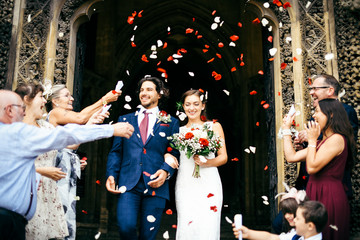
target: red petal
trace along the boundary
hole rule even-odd
[[[281,69],[284,70],[286,68],[287,64],[285,63],[281,63]]]
[[[214,122],[212,123],[215,123],[219,120],[216,119],[211,120]]]
[[[81,160],[87,161],[88,160],[87,157],[83,157]]]
[[[195,18],[193,18],[193,22],[195,22]]]
[[[112,89],[112,93],[115,94],[117,93],[117,91],[113,90]]]
[[[163,48],[164,50],[167,46],[167,42],[164,42]]]
[[[264,110],[265,109],[269,108],[269,104],[267,103],[263,105]]]
[[[134,47],[136,47],[136,44],[133,42],[131,42],[131,46]]]
[[[240,38],[236,35],[233,35],[229,38],[234,42],[236,41]]]
[[[138,14],[137,13],[135,10],[132,14],[133,18],[134,17]]]
[[[221,54],[216,53],[216,56],[221,59],[222,58]]]
[[[212,211],[217,212],[217,207],[216,206],[212,206],[211,205],[210,210],[214,210]]]
[[[178,226],[174,224],[173,226],[172,224],[172,228],[176,229],[177,227]]]
[[[278,96],[281,96],[281,94],[282,93],[278,92]]]
[[[273,0],[273,3],[277,5],[279,7],[283,4],[278,0]]]
[[[157,64],[158,67],[161,63],[161,62],[160,60]]]
[[[224,47],[224,45],[221,41],[219,44],[218,42],[218,47],[220,47],[220,48]]]
[[[231,161],[239,161],[239,159],[238,158],[235,158],[231,159]]]
[[[209,48],[209,45],[205,45],[205,48]]]
[[[260,71],[259,69],[258,74],[263,75],[264,73],[261,69]]]
[[[236,67],[232,67],[231,70],[231,72],[233,72],[237,70]]]
[[[171,152],[173,149],[171,147],[167,147],[167,152]]]
[[[100,185],[100,180],[96,180],[96,184]]]
[[[193,32],[194,30],[195,29],[187,28],[186,30],[186,34],[189,34]]]
[[[256,126],[259,126],[259,122],[256,122]]]
[[[141,18],[142,16],[142,14],[143,10],[142,10],[138,13],[138,17]]]
[[[264,169],[265,171],[268,170],[268,166],[266,165]]]
[[[293,61],[295,62],[299,60],[295,57],[293,57]]]
[[[206,117],[203,115],[201,115],[201,119],[202,121],[206,121]]]
[[[183,48],[182,48],[178,50],[178,54],[180,55],[179,52],[186,53],[187,53],[187,50]]]
[[[152,194],[152,196],[155,196],[155,191],[153,191]]]
[[[243,54],[242,52],[240,57],[241,61],[243,61]]]
[[[198,35],[198,31],[197,32],[196,30],[195,35]]]
[[[203,37],[202,35],[198,35],[197,38],[199,39]]]
[[[273,61],[275,59],[273,58],[269,58],[269,61]]]
[[[306,177],[306,176],[302,176],[302,177],[305,181]]]
[[[187,224],[189,225],[194,221],[191,221]]]
[[[200,88],[201,89],[198,89],[199,92],[204,93],[204,90]]]
[[[213,78],[216,74],[217,76],[217,74],[214,70],[212,73]]]
[[[309,76],[308,81],[309,85],[312,85],[312,80]]]
[[[215,9],[212,13],[212,15],[215,15],[216,11]]]
[[[88,214],[87,211],[83,210],[82,209],[82,213],[87,214]]]
[[[289,2],[285,2],[283,5],[284,9],[285,9],[292,6],[290,4]]]
[[[242,23],[240,22],[238,22],[238,26],[241,27],[242,27]]]
[[[267,102],[265,101],[261,101],[261,105],[265,104]]]
[[[143,55],[142,56],[141,60],[145,62],[149,62],[145,54]]]
[[[210,192],[207,196],[207,198],[213,197],[215,195],[211,193]]]
[[[148,177],[152,176],[150,175],[152,174],[147,173],[149,172],[143,171],[143,174]]]
[[[257,93],[258,92],[254,90],[249,93],[251,95],[256,95]]]
[[[270,42],[272,42],[273,41],[273,37],[271,36],[269,36],[267,40]]]
[[[166,70],[162,68],[157,68],[157,71],[164,73],[166,73]]]
[[[214,61],[215,58],[212,58],[206,62],[209,63],[213,61]]]
[[[170,55],[167,59],[167,61],[173,61],[175,59],[171,56]]]
[[[241,61],[240,66],[244,66],[245,64],[246,63],[242,62]]]
[[[208,49],[204,49],[202,50],[204,53],[208,52]]]
[[[259,24],[260,22],[259,18],[257,18],[253,20],[252,23],[255,24]]]
[[[129,16],[127,20],[127,21],[129,24],[133,24],[134,20],[134,17],[130,16]]]
[[[215,77],[215,80],[218,80],[216,81],[221,80],[222,76],[221,74],[217,74]]]
[[[166,214],[168,215],[172,215],[173,213],[171,209],[167,209],[169,210],[166,210]]]

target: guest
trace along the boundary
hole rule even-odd
[[[258,240],[262,240],[266,239],[271,240],[295,240],[299,239],[312,240],[323,240],[322,233],[328,219],[327,211],[324,205],[319,202],[315,201],[305,201],[299,205],[296,211],[296,216],[294,220],[295,232],[294,230],[286,234],[275,235],[268,232],[262,231],[251,230],[244,226],[241,226],[240,229],[234,228],[233,229],[234,234],[236,238],[239,238],[240,230],[242,233],[242,237],[246,239]]]
[[[292,145],[290,129],[294,116],[290,118],[285,117],[282,126],[284,138],[284,146],[285,158],[290,162],[306,161],[307,171],[310,175],[306,191],[310,200],[316,200],[322,202],[328,210],[329,218],[327,225],[323,232],[324,239],[331,240],[349,239],[350,212],[348,200],[342,182],[345,168],[350,169],[356,152],[356,146],[354,140],[353,131],[346,115],[345,109],[340,102],[334,99],[324,99],[319,101],[313,116],[316,122],[310,121],[305,127],[307,132],[308,144],[307,148],[296,152]],[[323,140],[317,140],[321,132],[323,136]],[[333,225],[337,227],[337,232],[328,225]]]
[[[104,105],[117,100],[121,93],[122,92],[116,92],[110,91],[98,101],[79,112],[75,112],[72,105],[74,100],[70,92],[65,85],[57,84],[52,87],[50,96],[46,105],[48,113],[47,119],[53,126],[64,125],[69,123],[86,124],[92,115],[100,110]],[[76,192],[77,178],[80,178],[80,169],[84,169],[87,163],[86,161],[80,160],[76,152],[78,145],[74,146],[70,146],[59,151],[56,160],[55,166],[62,169],[66,173],[66,177],[57,182],[61,199],[63,205],[68,226],[69,236],[65,239],[75,239],[76,235]]]
[[[53,149],[61,149],[69,145],[81,143],[114,136],[130,137],[134,130],[130,124],[126,123],[119,123],[112,125],[79,126],[74,124],[70,124],[64,127],[59,127],[53,130],[43,129],[23,123],[21,123],[25,114],[25,106],[19,95],[13,92],[6,90],[0,90],[0,134],[1,138],[0,151],[0,180],[1,184],[0,193],[0,239],[25,239],[25,225],[34,215],[37,203],[37,191],[39,181],[36,181],[35,167],[34,162],[38,155],[49,151]]]
[[[224,165],[227,161],[227,155],[224,132],[220,123],[203,120],[205,109],[205,94],[197,90],[189,90],[183,94],[182,100],[184,111],[188,119],[186,125],[180,128],[180,134],[185,134],[193,128],[200,128],[207,127],[220,137],[222,144],[221,148],[215,152],[210,152],[205,161],[201,161],[199,155],[195,155],[188,158],[185,151],[180,151],[180,164],[176,182],[175,192],[176,204],[178,215],[176,239],[220,239],[220,234],[221,212],[223,196],[221,180],[217,167]],[[199,166],[199,176],[193,174],[196,165]],[[211,193],[211,197],[207,196]]]
[[[60,168],[53,167],[56,160],[57,150],[52,150],[38,156],[35,161],[36,172],[40,173],[42,176],[40,180],[41,182],[37,191],[38,200],[34,217],[30,220],[26,226],[26,239],[44,239],[63,238],[69,235],[66,221],[57,186],[56,185],[56,181],[67,176]],[[46,101],[42,94],[44,90],[40,84],[20,84],[15,91],[22,99],[26,107],[25,116],[23,122],[40,128],[49,129],[54,129],[54,127],[49,123],[41,119]]]

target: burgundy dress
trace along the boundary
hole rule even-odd
[[[348,149],[347,142],[344,136],[345,146],[343,152],[330,161],[325,167],[315,174],[310,175],[309,181],[306,190],[307,195],[309,199],[318,201],[324,204],[328,212],[328,221],[327,225],[323,231],[323,239],[328,240],[345,240],[349,239],[350,219],[350,209],[348,201],[342,181],[345,167],[348,155]],[[320,148],[323,143],[318,142],[316,151]],[[328,225],[334,226],[332,228]]]

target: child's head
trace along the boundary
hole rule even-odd
[[[295,224],[296,231],[298,235],[302,236],[306,236],[310,233],[319,233],[323,230],[327,223],[328,217],[327,211],[325,207],[322,203],[315,201],[307,201],[300,204],[298,208],[296,213]]]

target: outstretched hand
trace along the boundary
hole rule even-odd
[[[130,124],[126,122],[121,122],[112,125],[114,128],[114,134],[112,135],[116,136],[128,138],[130,138],[134,131],[134,127]]]
[[[320,126],[317,122],[313,121],[309,121],[308,124],[304,124],[304,126],[306,130],[307,135],[309,144],[316,144],[316,142],[318,138],[320,135],[321,129],[320,131]]]
[[[86,124],[87,125],[99,124],[103,123],[104,119],[109,117],[110,113],[108,112],[104,113],[100,113],[102,112],[102,109],[100,109],[100,110],[94,113],[90,118]]]
[[[116,194],[120,194],[121,192],[120,190],[116,190],[116,184],[113,176],[109,176],[106,182],[106,189],[111,193]]]
[[[290,116],[286,115],[285,116],[283,119],[282,127],[283,131],[285,129],[290,129],[291,126],[295,118],[295,114],[293,114],[293,115],[289,117]]]
[[[151,179],[155,179],[149,182],[148,181],[148,185],[153,188],[157,188],[161,187],[164,183],[168,175],[166,171],[162,169],[159,169],[155,174],[151,175]]]
[[[112,90],[113,91],[110,91],[102,98],[107,101],[107,103],[113,102],[118,100],[118,97],[121,95],[122,91],[117,92]]]

